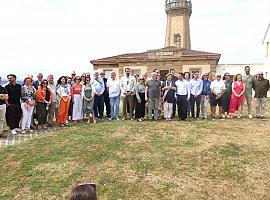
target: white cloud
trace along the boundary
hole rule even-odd
[[[57,75],[64,74],[69,74],[73,68],[79,73],[90,70],[91,66],[88,60],[130,52],[140,52],[150,49],[163,47],[165,39],[166,17],[164,9],[164,1],[148,0],[127,1],[123,0],[107,1],[67,0],[29,0],[25,1],[17,0],[0,0],[0,72],[2,76],[13,71],[21,77],[30,73],[36,74],[40,71],[47,73],[51,72]],[[191,17],[191,35],[193,49],[222,53],[221,63],[253,63],[262,62],[261,53],[261,43],[269,18],[270,8],[268,0],[259,0],[255,2],[251,0],[226,1],[208,0],[193,0],[193,13]]]

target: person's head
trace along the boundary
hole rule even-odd
[[[99,78],[99,74],[100,75],[99,71],[95,71],[94,74],[94,76],[95,78]]]
[[[209,73],[204,73],[202,77],[202,80],[208,80],[209,76]]]
[[[39,82],[40,80],[40,83],[43,79],[43,74],[42,73],[38,73],[37,78]]]
[[[248,76],[250,73],[250,66],[245,66],[245,72]]]
[[[152,71],[151,76],[152,80],[157,80],[157,73],[153,72]]]
[[[161,76],[158,72],[156,78],[157,80],[161,80]]]
[[[139,74],[135,74],[134,77],[137,81],[139,77]]]
[[[85,85],[88,84],[90,84],[91,78],[90,77],[86,77],[85,81]]]
[[[158,74],[159,74],[159,69],[156,68],[152,71],[154,72]]]
[[[199,79],[199,71],[195,71],[194,74],[194,78],[195,80]]]
[[[101,78],[105,78],[105,73],[103,72],[101,72],[100,75]]]
[[[12,74],[8,74],[10,75],[7,75],[7,78],[10,84],[14,84],[16,81],[16,75]]]
[[[236,75],[234,80],[237,81],[242,81],[242,75],[240,74],[238,74]]]
[[[71,82],[76,80],[75,79],[74,77],[74,80],[71,79],[73,78],[69,77],[66,77],[67,81],[68,86],[69,85],[70,85],[74,84]]]
[[[264,73],[261,71],[260,70],[257,74],[257,79],[261,80],[264,79]]]
[[[67,77],[66,76],[62,76],[58,79],[57,84],[59,85],[63,84],[61,85],[67,84]]]
[[[111,72],[111,79],[114,80],[116,79],[116,73],[115,72]]]
[[[71,74],[71,79],[74,80],[76,76],[76,75],[75,71],[72,71]]]
[[[33,79],[30,77],[26,77],[24,80],[24,84],[27,86],[31,86],[33,82]]]
[[[82,184],[84,185],[79,185],[73,188],[71,193],[70,196],[69,200],[98,200],[95,188],[94,189],[91,185],[87,184]]]
[[[54,76],[52,75],[48,75],[47,78],[48,82],[52,84],[54,80]]]
[[[130,75],[130,68],[125,68],[125,73],[127,77]]]
[[[186,80],[190,80],[190,78],[191,76],[189,72],[185,72],[184,75],[184,79]]]
[[[40,87],[45,88],[47,88],[48,84],[48,82],[45,78],[43,81],[42,79],[42,83],[41,81]]]
[[[180,72],[182,73],[179,73],[179,77],[178,75],[179,80],[183,81],[184,79],[184,73]]]
[[[170,69],[170,73],[173,77],[175,74],[175,69]]]
[[[170,73],[166,75],[166,80],[169,82],[173,81],[172,80],[172,73],[171,75]]]
[[[85,81],[86,75],[87,74],[83,73],[82,74],[80,78],[82,81]],[[76,79],[78,77],[77,75]]]
[[[139,77],[138,80],[139,83],[141,84],[145,84],[145,78],[143,77]]]
[[[221,73],[216,73],[216,78],[219,82],[221,79]]]
[[[144,73],[143,76],[143,77],[146,81],[148,76],[147,74],[148,73]]]
[[[225,81],[230,80],[230,74],[227,72],[226,72],[223,77],[223,80],[227,80]]]
[[[76,84],[80,84],[81,80],[81,77],[80,76],[76,76],[75,79],[74,79]]]
[[[91,76],[90,72],[87,72],[86,75],[86,77],[91,77]]]

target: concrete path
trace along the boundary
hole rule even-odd
[[[24,134],[20,133],[15,134],[17,135],[13,135],[10,133],[4,132],[3,134],[8,136],[6,138],[0,137],[0,147],[4,147],[10,145],[11,145],[22,142],[23,141],[29,140],[33,138],[38,137],[38,136],[50,133],[52,133],[62,128],[58,127],[53,127],[45,130],[34,130],[34,131],[30,133],[28,132]]]

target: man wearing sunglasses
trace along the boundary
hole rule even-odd
[[[221,74],[219,73],[217,73],[216,76],[216,80],[212,81],[210,86],[211,92],[210,98],[211,112],[212,120],[215,120],[216,116],[216,107],[218,104],[219,108],[219,114],[221,118],[221,119],[225,119],[224,118],[222,114],[223,110],[223,106],[222,97],[224,94],[226,90],[225,84],[221,78]]]
[[[267,93],[270,89],[269,80],[264,78],[264,76],[263,72],[258,72],[257,74],[257,78],[253,83],[253,85],[252,85],[255,91],[255,95],[254,97],[256,100],[256,118],[262,118],[262,120],[265,116],[267,99]]]

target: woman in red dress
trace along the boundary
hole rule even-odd
[[[240,118],[242,117],[240,112],[240,108],[244,100],[245,87],[245,83],[242,80],[242,76],[241,74],[237,74],[233,83],[232,84],[232,92],[230,104],[229,111],[231,117],[237,110],[238,112],[238,113],[237,117]]]

